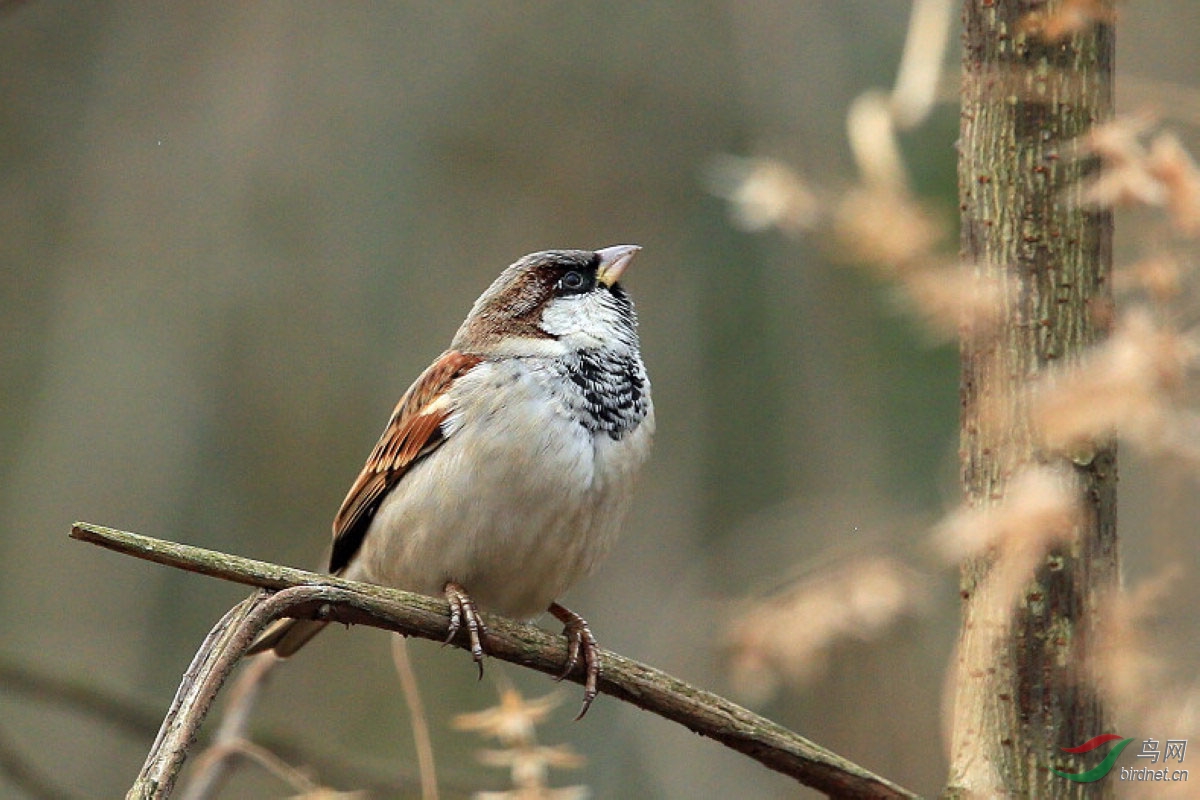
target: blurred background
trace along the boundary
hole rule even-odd
[[[957,499],[957,354],[900,311],[886,284],[832,259],[822,241],[739,229],[710,187],[713,160],[727,154],[775,157],[820,186],[842,187],[855,179],[844,130],[846,106],[865,89],[892,85],[910,7],[904,0],[381,4],[191,2],[168,4],[34,0],[2,6],[0,25],[0,743],[69,797],[123,796],[153,738],[136,719],[160,717],[197,645],[244,588],[134,560],[67,540],[77,519],[307,568],[321,564],[332,517],[403,389],[445,346],[473,300],[507,263],[532,250],[637,242],[645,248],[625,281],[637,301],[659,420],[657,443],[620,546],[603,568],[566,598],[610,648],[735,699],[876,772],[921,793],[937,793],[946,774],[940,716],[943,680],[958,626],[957,574],[928,556],[925,532]],[[416,756],[385,633],[332,629],[275,674],[251,728],[340,765],[318,778],[344,789],[393,784],[375,796],[415,796]],[[577,686],[537,733],[544,744],[570,744],[588,764],[552,776],[551,785],[588,785],[596,797],[796,797],[795,784],[684,729],[602,696],[583,723],[572,723]],[[1194,477],[1123,454],[1121,515],[1129,580],[1172,560],[1192,575],[1163,606],[1159,626],[1187,664],[1198,642]],[[1190,0],[1121,5],[1118,45],[1122,107],[1156,106],[1194,152],[1200,118],[1200,6]],[[505,679],[533,698],[556,690],[548,679],[491,661],[482,683],[464,652],[412,642],[446,797],[511,786],[505,771],[477,763],[484,739],[452,728],[452,716],[493,705]],[[865,577],[866,615],[781,667],[734,656],[735,632],[773,592]],[[954,226],[956,110],[946,102],[902,142],[914,187]],[[55,700],[39,678],[121,701],[133,720]],[[228,786],[225,797],[284,797],[295,790],[249,765]],[[776,622],[779,637],[803,642],[831,611],[815,603]],[[24,792],[0,774],[0,796]],[[954,35],[945,68],[957,71]]]

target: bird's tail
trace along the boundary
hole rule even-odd
[[[283,658],[291,656],[325,627],[329,622],[307,619],[298,619],[282,618],[269,625],[247,651],[247,656],[273,650],[278,657]]]

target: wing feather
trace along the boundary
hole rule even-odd
[[[437,448],[446,438],[441,425],[452,411],[447,392],[453,381],[481,362],[480,357],[451,350],[442,354],[414,383],[399,401],[388,424],[342,504],[333,524],[333,548],[330,563],[331,572],[340,573],[358,551],[382,500],[413,464]]]

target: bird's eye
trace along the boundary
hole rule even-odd
[[[589,288],[589,282],[585,274],[577,270],[570,270],[563,274],[558,283],[559,290],[566,294],[570,294],[579,293]]]

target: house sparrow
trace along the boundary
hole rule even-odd
[[[582,658],[587,671],[582,716],[596,695],[600,668],[597,643],[584,619],[555,602],[576,580],[593,569],[612,546],[629,503],[635,476],[648,454],[655,425],[649,382],[640,355],[633,302],[618,281],[641,247],[623,244],[598,250],[545,251],[527,255],[508,267],[475,303],[449,347],[407,390],[334,519],[330,572],[344,577],[447,598],[451,612],[448,642],[464,624],[481,673],[486,631],[477,608],[527,620],[548,609],[563,625],[569,644],[564,678]],[[290,656],[328,623],[316,620],[284,619],[271,626],[249,651]]]

